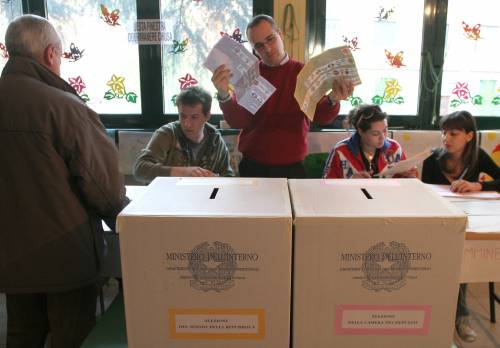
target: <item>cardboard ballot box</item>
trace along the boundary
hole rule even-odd
[[[128,343],[130,347],[232,347],[289,347],[290,327],[291,258],[292,228],[291,207],[286,179],[202,178],[157,178],[152,182],[143,196],[129,205],[118,217]]]
[[[294,216],[293,346],[297,348],[324,347],[415,347],[449,348],[452,340],[466,225],[466,215],[416,179],[365,179],[335,180],[289,180]]]

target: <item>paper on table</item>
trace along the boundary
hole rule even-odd
[[[393,163],[387,166],[376,176],[381,177],[390,177],[396,174],[403,173],[410,170],[417,165],[423,161],[432,154],[432,149],[430,148],[419,153],[408,159]]]
[[[493,191],[481,191],[461,193],[457,193],[450,191],[450,185],[438,185],[428,184],[428,186],[432,187],[435,191],[443,197],[470,198],[480,199],[485,200],[493,200],[500,199],[500,193]]]
[[[260,108],[275,91],[275,87],[262,77],[259,72],[259,66],[258,59],[241,44],[227,36],[223,36],[212,49],[203,64],[207,68],[213,72],[223,63],[231,72],[232,76],[229,82],[233,85],[238,104],[239,104],[253,114]]]
[[[312,120],[315,114],[316,106],[319,101],[332,86],[333,81],[340,77],[351,80],[355,86],[361,83],[352,53],[347,46],[342,46],[330,49],[310,59],[300,72],[298,76],[294,95],[302,111]]]

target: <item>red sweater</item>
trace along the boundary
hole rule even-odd
[[[225,119],[232,128],[238,128],[242,129],[239,140],[239,149],[245,157],[264,164],[273,165],[284,165],[302,161],[307,153],[307,133],[311,122],[301,110],[294,96],[297,76],[304,65],[303,63],[290,59],[287,63],[276,67],[270,67],[260,62],[260,74],[274,86],[276,90],[260,109],[253,115],[237,103],[234,95],[230,101],[220,104]],[[331,105],[325,96],[318,102],[314,118],[314,122],[321,125],[330,123],[338,115],[340,107],[338,102],[335,106]]]

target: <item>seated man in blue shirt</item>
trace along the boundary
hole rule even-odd
[[[137,180],[148,183],[158,176],[206,177],[215,176],[233,176],[228,149],[220,134],[209,122],[212,98],[209,93],[202,88],[194,86],[181,91],[176,99],[179,115],[179,120],[165,125],[156,130],[146,148],[143,149],[134,166],[134,175]]]

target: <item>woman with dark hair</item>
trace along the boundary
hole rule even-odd
[[[422,173],[422,181],[429,184],[435,184],[450,185],[451,191],[459,193],[486,190],[500,190],[500,169],[485,151],[478,147],[476,121],[468,111],[457,111],[442,118],[440,124],[443,146],[434,150],[432,155],[424,161]],[[476,338],[476,334],[470,326],[468,318],[469,313],[466,304],[466,284],[461,284],[458,299],[456,318],[456,329],[460,338],[467,342],[473,342]],[[492,181],[483,182],[479,181],[480,173],[485,173],[492,177]]]
[[[361,105],[350,111],[347,120],[347,124],[357,131],[349,138],[341,141],[335,145],[330,154],[325,167],[323,177],[326,178],[370,178],[375,176],[389,164],[405,159],[406,157],[399,143],[394,140],[387,137],[388,127],[388,115],[377,105]],[[415,169],[398,175],[400,177],[416,177],[416,167]]]
[[[500,190],[500,169],[485,151],[478,147],[476,122],[472,115],[466,111],[458,111],[445,116],[441,119],[440,126],[442,133],[442,137],[443,147],[435,149],[432,155],[424,161],[422,176],[422,181],[426,183],[451,185],[451,190],[458,193],[486,190]],[[495,180],[486,182],[479,182],[479,176],[482,171],[490,176]]]

